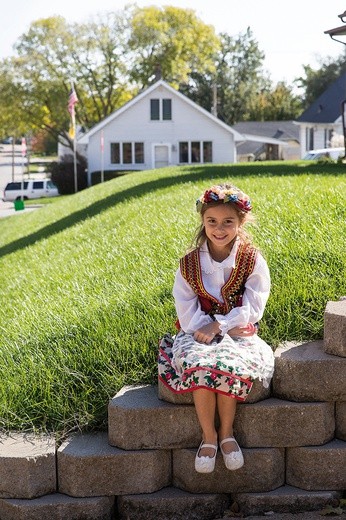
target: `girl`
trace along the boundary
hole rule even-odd
[[[201,217],[201,223],[196,235],[196,247],[182,258],[174,282],[173,292],[178,319],[178,333],[174,338],[168,334],[160,341],[159,366],[159,377],[172,391],[180,393],[193,391],[194,403],[202,432],[202,441],[195,456],[195,470],[201,473],[209,473],[214,470],[217,451],[219,446],[227,469],[236,470],[244,465],[242,451],[233,436],[233,426],[237,401],[245,400],[256,378],[263,380],[263,385],[268,386],[273,373],[274,357],[271,348],[257,336],[258,322],[262,317],[270,289],[270,277],[267,264],[260,252],[255,249],[244,229],[244,225],[249,219],[251,204],[249,197],[238,188],[230,184],[220,184],[207,189],[197,201],[196,205]],[[216,430],[215,419],[217,411],[220,424]]]

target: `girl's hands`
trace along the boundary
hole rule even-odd
[[[250,323],[249,323],[244,327],[235,327],[233,328],[228,330],[228,335],[231,336],[235,336],[246,337],[251,336],[257,333],[257,328],[254,324]]]
[[[217,321],[213,321],[213,322],[198,329],[194,334],[194,339],[199,342],[202,343],[210,344],[216,335],[220,333],[220,329],[219,324]]]

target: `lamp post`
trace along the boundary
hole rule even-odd
[[[325,34],[329,34],[330,37],[334,40],[345,45],[346,45],[346,41],[341,40],[336,37],[346,36],[346,11],[338,16],[345,25],[324,31]],[[343,129],[344,143],[345,152],[344,153],[344,159],[346,156],[346,100],[343,100],[341,104],[342,125]]]

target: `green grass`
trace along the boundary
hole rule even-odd
[[[323,337],[323,315],[326,303],[346,294],[345,270],[346,200],[345,166],[282,162],[175,168],[133,173],[93,187],[78,194],[59,198],[33,212],[0,220],[0,429],[33,429],[55,431],[62,434],[77,428],[85,430],[106,427],[108,400],[125,384],[156,382],[157,339],[165,332],[174,330],[175,313],[171,293],[174,274],[179,259],[189,244],[198,221],[194,206],[195,198],[212,183],[230,179],[252,197],[257,223],[250,228],[254,239],[267,259],[272,275],[272,291],[261,327],[262,337],[275,348],[281,341],[314,339]]]

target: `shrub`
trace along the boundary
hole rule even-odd
[[[61,161],[51,163],[50,167],[51,171],[51,179],[58,188],[61,195],[71,194],[75,192],[74,171],[74,164],[71,160],[71,156],[64,156]],[[77,165],[77,192],[87,188],[87,183],[86,160],[79,155]]]

